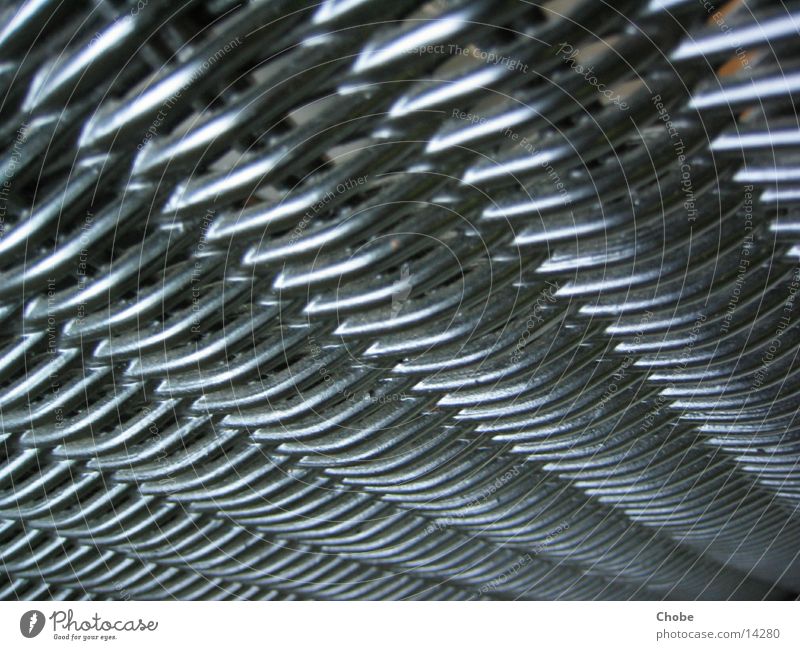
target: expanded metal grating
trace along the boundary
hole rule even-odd
[[[800,3],[767,1],[279,0],[28,0],[1,11],[0,310],[0,595],[6,599],[791,599],[800,591],[799,348],[800,125],[794,100],[800,88]]]

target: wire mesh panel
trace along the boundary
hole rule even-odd
[[[800,86],[800,3],[759,1],[285,0],[28,0],[3,8],[0,38],[0,441],[0,593],[4,599],[791,599],[800,589],[800,494],[798,401],[800,135],[795,98]]]

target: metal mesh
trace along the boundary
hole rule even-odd
[[[32,0],[3,9],[0,54],[2,101],[0,328],[0,594],[7,599],[549,599],[788,598],[800,588],[797,358],[798,218],[798,3],[678,0],[640,2],[481,0],[74,1]]]

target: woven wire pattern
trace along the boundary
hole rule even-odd
[[[544,599],[789,598],[800,590],[797,319],[800,135],[794,97],[800,86],[800,3],[743,1],[295,0],[29,1],[2,9],[0,40],[2,159],[0,270],[0,595],[6,599]]]

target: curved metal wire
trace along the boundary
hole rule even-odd
[[[478,599],[786,598],[800,590],[798,386],[798,120],[800,4],[763,2],[439,0],[88,1],[30,0],[6,7],[0,34],[2,223],[0,242],[0,598]]]

